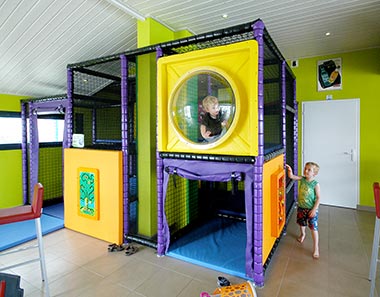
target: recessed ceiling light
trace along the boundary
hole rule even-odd
[[[326,36],[330,36],[332,34],[330,32],[326,32],[325,34]]]
[[[224,14],[223,13],[222,18],[227,19],[228,18],[228,14]]]

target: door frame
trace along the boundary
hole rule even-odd
[[[356,210],[360,205],[360,98],[353,98],[349,99],[345,99],[333,100],[339,103],[344,102],[348,102],[350,101],[355,102],[356,106],[355,111],[356,119],[355,117],[356,123],[356,139],[355,139],[357,151],[356,152],[356,160],[357,158],[356,167],[357,182],[356,189],[357,187],[356,200]],[[318,104],[319,103],[324,104],[328,104],[329,100],[308,100],[306,101],[302,101],[302,107],[301,111],[302,119],[302,133],[301,140],[302,138],[301,153],[301,165],[302,167],[305,161],[304,158],[305,153],[304,148],[304,130],[305,124],[304,109],[304,105],[310,103]],[[336,207],[344,207],[340,206],[336,205]]]

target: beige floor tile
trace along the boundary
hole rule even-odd
[[[159,266],[142,260],[137,258],[132,255],[133,259],[132,259],[125,265],[105,278],[108,280],[115,283],[119,283],[127,288],[132,291],[133,291],[144,283],[148,281],[152,276],[160,271],[160,267]]]
[[[50,290],[52,296],[78,296],[89,288],[96,284],[100,282],[103,278],[96,274],[90,272],[82,268],[78,268],[78,269],[74,271],[69,274],[62,276],[55,281],[49,282],[49,286]]]
[[[161,269],[154,274],[146,281],[138,287],[135,291],[147,297],[175,297],[179,295],[187,286],[191,282],[191,278],[175,272],[165,269]]]
[[[309,285],[309,283],[307,282],[296,281],[290,280],[286,278],[282,283],[278,293],[277,297],[303,296],[312,297],[328,297],[328,293],[321,283],[317,286]]]
[[[126,256],[124,251],[119,251],[117,252],[113,252],[103,253],[99,256],[90,260],[82,265],[82,269],[83,268],[92,272],[100,275],[106,277],[120,269],[125,266],[128,267],[128,264],[132,261],[131,257]]]
[[[213,286],[210,282],[202,282],[194,279],[190,281],[190,283],[176,296],[179,297],[186,297],[193,296],[197,297],[199,296],[201,292],[206,292],[210,294],[216,289],[216,282]]]
[[[98,283],[95,283],[87,288],[84,292],[78,295],[78,297],[130,297],[132,294],[132,292],[118,283],[114,283],[109,281],[110,280],[102,280]]]
[[[330,296],[336,296],[333,294],[340,294],[347,297],[356,297],[369,296],[370,287],[370,283],[367,277],[362,277],[356,274],[353,274],[340,269],[339,270],[331,267],[330,266],[328,275],[329,277],[328,285],[329,291]]]

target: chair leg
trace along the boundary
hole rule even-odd
[[[375,225],[373,243],[372,250],[372,254],[371,258],[370,267],[369,280],[371,281],[370,296],[370,297],[374,297],[375,287],[376,276],[377,268],[379,260],[378,257],[380,237],[380,219],[376,217],[376,221]]]
[[[44,282],[45,286],[45,296],[49,297],[50,296],[48,282],[46,266],[45,261],[44,248],[42,236],[42,231],[40,218],[36,218],[35,220],[36,232],[38,242],[38,246],[40,259],[41,277]]]

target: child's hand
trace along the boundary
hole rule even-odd
[[[310,210],[309,215],[311,218],[315,217],[316,215],[317,209],[314,209],[314,208]]]
[[[292,167],[287,164],[285,164],[287,170],[288,176],[289,178],[293,180],[297,180],[297,181],[302,179],[302,177],[300,176],[294,175],[293,172]]]
[[[227,120],[225,120],[221,123],[222,127],[225,127],[227,124]]]
[[[206,131],[204,136],[207,138],[209,138],[211,134],[211,131]]]
[[[287,164],[285,164],[287,170],[287,174],[289,178],[292,178],[293,176],[293,172],[291,166],[290,166]]]

